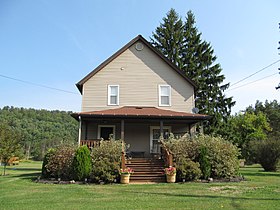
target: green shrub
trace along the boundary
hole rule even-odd
[[[46,165],[48,165],[50,159],[55,153],[55,149],[51,148],[50,148],[45,155],[43,160],[42,169],[42,177],[45,178],[49,178],[51,177],[51,173],[48,169],[47,171]]]
[[[76,151],[73,160],[73,165],[72,163],[73,169],[73,178],[76,180],[84,180],[84,179],[89,177],[92,169],[92,164],[91,160],[90,151],[86,145],[79,147]]]
[[[214,178],[226,178],[231,177],[237,175],[239,168],[239,162],[238,157],[240,153],[238,148],[234,145],[228,141],[225,140],[221,137],[215,137],[207,135],[199,135],[193,140],[197,141],[201,148],[202,146],[208,148],[208,154],[209,162],[211,166],[211,177]]]
[[[201,148],[207,148],[207,159],[209,163],[211,170],[210,177],[215,178],[226,178],[231,177],[237,175],[239,167],[239,162],[238,158],[239,154],[239,150],[236,146],[220,137],[216,137],[205,135],[199,135],[192,138],[188,136],[183,137],[177,140],[170,140],[165,143],[166,145],[171,151],[173,153],[175,162],[181,162],[183,158],[185,160],[189,159],[195,162],[199,162],[199,158],[201,158]],[[201,170],[208,170],[206,166],[201,166],[206,168]]]
[[[73,177],[72,164],[74,155],[77,148],[76,146],[68,145],[59,145],[55,150],[54,154],[50,155],[48,159],[48,163],[45,166],[46,169],[49,176],[55,178],[70,179]]]
[[[177,139],[172,139],[165,142],[165,145],[169,148],[172,153],[177,159],[181,159],[186,158],[193,160],[193,161],[197,159],[198,158],[198,154],[199,146],[197,141],[192,141],[189,135],[187,135]]]
[[[189,159],[183,159],[175,163],[177,172],[176,177],[178,181],[183,181],[184,178],[186,181],[190,181],[199,179],[200,178],[202,174],[200,168],[200,166],[198,162],[195,162]]]
[[[111,162],[108,158],[104,158],[104,159],[97,160],[93,162],[93,166],[91,178],[93,181],[94,182],[100,182],[111,183],[118,179],[119,177],[119,170],[120,168],[119,163],[115,162]]]
[[[200,167],[202,174],[202,178],[207,179],[211,176],[211,167],[210,163],[208,159],[208,149],[204,146],[202,146],[199,150],[199,161]]]
[[[91,177],[93,181],[97,182],[102,181],[107,183],[114,182],[114,179],[115,180],[119,178],[119,174],[118,172],[120,168],[121,163],[122,141],[120,140],[112,140],[108,141],[102,141],[100,142],[100,146],[93,149],[91,153],[92,163],[93,166],[92,171]],[[125,144],[124,147],[125,149]]]
[[[263,141],[261,141],[257,143],[255,148],[256,150],[255,154],[257,154],[257,161],[261,164],[265,171],[277,171],[277,167],[279,162],[280,162],[280,140],[275,137],[271,137],[270,139]]]

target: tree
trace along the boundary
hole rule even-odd
[[[78,134],[78,123],[75,119],[70,116],[71,112],[59,111],[54,111],[40,110],[30,109],[11,107],[5,106],[7,107],[0,108],[0,123],[5,124],[12,127],[20,132],[22,136],[22,140],[20,143],[24,152],[25,159],[29,159],[31,157],[36,160],[41,160],[48,149],[56,146],[62,144],[72,143],[77,142]]]
[[[253,142],[256,141],[262,141],[267,139],[267,132],[272,130],[271,129],[265,114],[261,112],[256,113],[248,111],[244,113],[240,113],[236,115],[231,117],[228,121],[228,133],[232,133],[231,134],[227,139],[231,141],[238,146],[241,150],[242,157],[247,159],[248,160],[254,160],[255,156],[252,153],[251,147]]]
[[[184,41],[183,30],[184,30],[183,26],[183,22],[176,11],[172,8],[167,14],[167,15],[168,16],[163,18],[163,23],[160,23],[160,26],[156,28],[155,32],[152,33],[153,38],[151,40],[151,44],[156,47],[159,51],[163,53],[169,60],[175,64],[181,69],[183,64],[181,59],[179,59],[182,54],[182,52]]]
[[[10,158],[17,155],[18,154],[20,149],[20,145],[19,143],[21,139],[21,137],[19,133],[15,130],[5,125],[1,124],[0,125],[0,159],[1,161],[4,165],[4,175],[6,175],[6,167]]]
[[[276,88],[277,91],[280,87],[280,82]],[[280,28],[280,22],[279,24],[279,30]],[[280,45],[280,42],[279,40],[278,44]],[[278,48],[278,50],[280,50],[280,46]],[[280,68],[277,69],[280,70]]]
[[[260,112],[264,113],[266,116],[271,128],[271,131],[267,132],[267,134],[269,137],[274,136],[280,136],[280,120],[279,122],[280,116],[280,103],[277,102],[277,100],[274,100],[270,102],[269,103],[267,99],[265,102],[266,103],[259,102],[261,101],[256,101],[255,106],[249,106],[246,110],[246,111],[253,112],[256,114]]]
[[[184,23],[173,8],[167,13],[167,17],[163,18],[163,22],[156,29],[151,39],[151,43],[169,59],[175,64],[190,78],[198,85],[195,95],[196,107],[199,108],[199,112],[203,114],[213,115],[210,126],[206,126],[206,133],[219,133],[219,132],[230,115],[232,106],[235,104],[231,97],[227,98],[224,94],[224,92],[229,86],[229,84],[222,84],[225,78],[225,76],[221,74],[222,69],[216,61],[217,57],[214,55],[214,51],[209,43],[202,40],[200,31],[198,32],[195,22],[194,14],[190,11],[187,14],[186,20]]]

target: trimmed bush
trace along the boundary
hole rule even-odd
[[[50,158],[54,155],[56,150],[52,148],[50,148],[45,155],[43,160],[42,169],[42,177],[45,178],[50,178],[51,176],[51,172],[48,170],[47,170],[46,166],[48,165]]]
[[[267,140],[258,142],[255,147],[256,152],[255,153],[257,156],[257,160],[261,165],[264,169],[266,171],[277,171],[278,162],[279,164],[280,162],[280,139],[279,141],[276,137],[272,137],[272,138]]]
[[[91,179],[92,177],[93,182],[100,182],[111,183],[119,179],[119,171],[120,167],[118,162],[112,162],[107,158],[105,158],[101,160],[94,161],[93,165],[92,174]]]
[[[189,159],[183,159],[179,161],[175,164],[177,170],[177,174],[176,174],[178,182],[179,181],[183,181],[184,178],[186,181],[190,181],[199,179],[200,178],[202,174],[200,168],[200,164]]]
[[[84,180],[84,179],[89,177],[92,170],[92,164],[91,160],[90,151],[86,145],[80,147],[76,150],[75,155],[73,159],[73,178],[76,180]]]
[[[201,162],[200,168],[205,178],[209,177],[209,169],[208,162],[211,168],[210,173],[210,177],[215,178],[227,178],[232,177],[237,175],[239,167],[239,162],[238,157],[240,153],[238,148],[236,146],[220,137],[214,137],[206,135],[200,135],[192,138],[185,136],[179,139],[171,140],[165,143],[174,155],[175,162],[181,163],[184,158],[186,161],[189,159],[195,162]],[[206,150],[200,148],[207,148],[207,151],[203,151]],[[208,154],[202,154],[206,152]]]
[[[115,181],[119,179],[119,171],[121,163],[122,141],[120,140],[111,140],[109,141],[102,141],[100,142],[100,146],[93,149],[91,153],[92,163],[93,166],[92,171],[91,178],[94,182],[98,182],[102,181],[106,183],[110,183]]]
[[[202,174],[202,178],[207,179],[211,176],[211,167],[210,163],[208,159],[208,149],[206,147],[202,146],[201,148],[200,146],[199,153],[199,161],[200,167]]]
[[[68,145],[59,145],[55,150],[54,154],[50,155],[48,159],[48,163],[45,166],[47,173],[51,178],[55,178],[70,179],[73,177],[72,164],[74,155],[77,148],[76,146]]]

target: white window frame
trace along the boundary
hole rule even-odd
[[[154,152],[152,151],[153,147],[153,139],[154,141],[153,136],[153,130],[156,129],[160,129],[160,126],[150,126],[150,153]],[[172,127],[170,126],[165,126],[161,127],[164,129],[168,129],[168,132],[171,133],[172,131]],[[157,139],[160,140],[160,139],[161,138]]]
[[[116,126],[114,125],[98,125],[98,135],[97,136],[99,140],[101,137],[101,128],[106,127],[114,128],[113,129],[113,139],[115,139],[115,134]]]
[[[171,86],[169,85],[160,85],[158,86],[159,100],[159,106],[163,106],[168,107],[166,106],[171,106]],[[161,87],[168,87],[169,89],[169,96],[168,94],[169,99],[168,104],[162,104],[161,97],[162,96],[163,96],[161,92]]]
[[[108,85],[108,91],[107,96],[108,94],[108,100],[107,98],[108,101],[108,105],[111,106],[118,106],[119,104],[119,96],[120,94],[119,89],[119,85]],[[111,95],[112,97],[111,92],[111,87],[117,87],[118,94],[117,95],[117,103],[115,104],[111,103]]]

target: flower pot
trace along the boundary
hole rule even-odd
[[[167,183],[175,183],[176,179],[176,174],[172,175],[167,175],[166,173],[166,177]]]
[[[120,182],[123,184],[129,184],[130,174],[121,174],[121,178]]]

